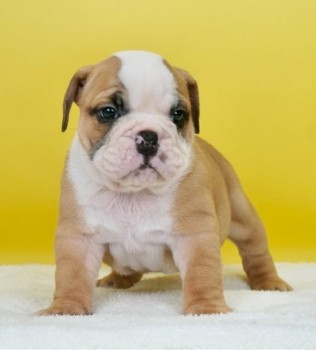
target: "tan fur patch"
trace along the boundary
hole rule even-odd
[[[125,93],[125,88],[118,79],[118,75],[121,65],[120,60],[114,56],[93,66],[91,73],[90,73],[83,89],[81,97],[78,103],[81,112],[78,131],[79,137],[82,144],[88,153],[88,155],[91,151],[104,136],[108,131],[110,127],[110,123],[100,123],[95,116],[91,115],[91,111],[101,107],[109,103],[112,95],[117,92]]]
[[[198,134],[199,128],[198,126],[199,122],[199,113],[198,109],[199,103],[198,89],[195,80],[186,72],[177,68],[171,66],[168,62],[164,61],[164,63],[172,73],[176,82],[179,95],[180,99],[188,106],[190,113],[190,119],[182,132],[184,136],[188,141],[192,142],[194,137],[194,129]],[[189,86],[192,87],[190,92]]]
[[[190,234],[211,231],[215,229],[214,225],[219,225],[219,232],[221,236],[221,241],[228,235],[230,220],[230,211],[229,200],[225,182],[221,170],[216,162],[210,155],[212,151],[212,147],[197,137],[194,144],[194,157],[192,166],[192,170],[183,180],[179,186],[176,196],[173,209],[173,214],[175,221],[174,232],[178,234]]]

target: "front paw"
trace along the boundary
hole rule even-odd
[[[257,278],[250,282],[251,287],[253,290],[264,291],[292,291],[293,289],[290,285],[277,276],[272,276],[274,277]]]
[[[195,315],[216,314],[220,314],[232,312],[233,310],[228,306],[224,303],[217,303],[219,304],[213,303],[198,303],[187,306],[184,307],[184,314],[187,315]]]
[[[57,300],[59,301],[54,301],[52,305],[49,308],[41,310],[36,313],[36,315],[40,316],[61,315],[91,315],[92,311],[90,307],[85,306],[80,303],[75,301],[65,300]]]

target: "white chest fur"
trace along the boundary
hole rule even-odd
[[[168,202],[169,198],[150,198],[154,195],[142,194],[120,194],[106,193],[103,201],[107,205],[98,208],[94,207],[88,215],[90,220],[96,220],[93,227],[96,227],[102,241],[109,246],[109,251],[114,260],[115,268],[122,273],[126,273],[130,270],[141,272],[148,271],[161,271],[167,272],[164,263],[164,253],[165,249],[170,243],[171,236],[170,234],[172,222],[171,218],[168,212],[170,206]]]
[[[172,237],[171,233],[172,223],[170,212],[173,196],[171,192],[165,194],[155,195],[151,193],[120,193],[111,191],[104,187],[100,174],[94,169],[93,165],[80,144],[79,140],[75,138],[69,155],[68,172],[75,190],[76,198],[83,211],[87,225],[94,233],[96,239],[107,247],[114,261],[115,270],[124,275],[131,271],[140,272],[151,271],[174,272],[176,267],[166,262],[164,256],[166,248],[172,246]]]

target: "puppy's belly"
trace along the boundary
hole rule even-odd
[[[156,272],[173,273],[178,271],[175,265],[171,254],[168,248],[161,244],[146,244],[141,247],[127,247],[122,244],[116,243],[111,243],[109,246],[109,253],[113,260],[113,269],[117,272],[124,275],[133,273],[134,272],[142,273],[147,272]]]

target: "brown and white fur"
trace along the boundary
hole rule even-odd
[[[286,291],[292,288],[279,278],[269,252],[264,228],[255,210],[246,197],[232,168],[222,155],[210,145],[195,135],[199,130],[199,112],[198,89],[195,80],[186,72],[171,66],[157,54],[139,51],[127,51],[118,53],[95,65],[81,68],[72,78],[65,96],[64,105],[63,131],[67,128],[69,112],[73,101],[81,108],[78,130],[67,157],[61,185],[60,215],[56,235],[56,288],[52,305],[39,313],[43,315],[60,314],[91,314],[93,292],[102,260],[112,267],[112,273],[97,282],[98,286],[122,288],[128,288],[141,279],[142,274],[151,271],[159,271],[167,273],[180,272],[183,288],[183,314],[206,314],[227,312],[231,310],[226,304],[223,294],[223,281],[220,250],[224,239],[229,238],[237,245],[251,288],[258,290],[273,290]]]

